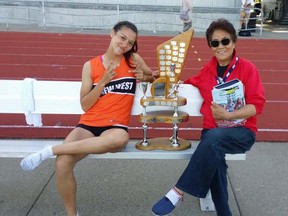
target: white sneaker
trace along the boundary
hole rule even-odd
[[[35,153],[31,154],[26,157],[21,161],[20,166],[21,166],[23,170],[28,171],[34,170],[37,167],[45,160],[51,156],[53,155],[52,146],[48,146]]]
[[[23,159],[21,160],[20,165],[23,170],[28,171],[29,171],[33,170],[40,165],[42,161],[42,157],[40,153],[36,152],[38,153],[34,153],[29,155]]]

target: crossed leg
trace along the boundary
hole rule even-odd
[[[80,128],[76,128],[69,134],[65,140],[63,145],[53,147],[53,153],[57,155],[56,164],[56,183],[59,194],[60,193],[64,206],[66,210],[67,216],[76,216],[76,199],[77,185],[73,170],[78,161],[86,157],[89,153],[93,153],[98,154],[110,152],[116,152],[122,149],[127,143],[129,139],[128,133],[122,129],[110,129],[105,131],[98,137],[94,137],[94,135],[88,131],[84,129]],[[122,137],[120,138],[116,138],[114,137]]]

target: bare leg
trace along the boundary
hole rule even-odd
[[[77,162],[86,156],[85,154],[81,155],[61,155],[57,156],[56,161],[56,185],[59,193],[62,199],[64,207],[66,211],[67,216],[75,216],[77,211],[76,206],[76,199],[77,185],[73,170]],[[88,131],[84,130],[81,128],[76,128],[69,134],[65,140],[63,145],[69,145],[69,141],[70,142],[87,138],[93,137],[93,134]]]
[[[53,146],[52,150],[54,155],[72,154],[100,154],[110,152],[116,152],[122,149],[127,143],[129,139],[129,135],[128,134],[125,130],[121,129],[120,129],[115,128],[104,131],[99,137],[91,137],[85,138],[81,140],[69,142],[69,145],[61,145]],[[73,129],[75,130],[83,130],[85,129],[79,128]]]
[[[249,13],[244,13],[246,12],[241,11],[240,16],[240,30],[241,30],[243,26],[245,30],[246,28],[247,30],[247,25],[249,21],[250,15]]]
[[[56,182],[58,190],[62,198],[64,206],[66,210],[67,216],[72,216],[76,215],[76,197],[77,185],[73,170],[77,162],[86,157],[88,153],[102,153],[119,151],[125,146],[128,141],[129,137],[127,132],[121,129],[111,129],[104,132],[102,134],[100,137],[95,137],[89,132],[81,128],[76,128],[69,134],[65,141],[63,145],[58,146],[53,149],[54,154],[58,154],[56,161]]]
[[[58,191],[62,199],[63,203],[64,206],[66,210],[67,216],[75,216],[76,214],[76,199],[77,185],[73,170],[73,169],[76,164],[78,160],[77,156],[69,155],[62,155],[57,157],[56,168],[56,183]]]
[[[50,157],[54,155],[67,155],[84,154],[86,155],[91,153],[96,154],[100,154],[110,152],[116,152],[122,149],[127,143],[129,139],[128,133],[124,129],[115,128],[107,130],[98,137],[94,137],[89,131],[89,135],[87,136],[87,130],[80,128],[75,128],[69,135],[69,141],[65,141],[65,143],[69,143],[69,145],[48,146],[39,151],[34,153],[27,156],[21,160],[20,165],[23,170],[29,171],[33,170],[38,167],[41,163]],[[86,136],[81,133],[83,132]]]

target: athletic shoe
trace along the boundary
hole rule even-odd
[[[41,154],[37,152],[38,153],[34,153],[24,158],[20,163],[22,169],[26,171],[30,171],[35,169],[35,168],[39,166],[42,161],[42,156]]]
[[[153,214],[157,216],[163,216],[167,215],[173,211],[175,207],[169,199],[166,196],[164,197],[155,204],[152,209]]]

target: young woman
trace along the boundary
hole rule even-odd
[[[78,161],[84,158],[89,154],[99,154],[120,151],[127,144],[129,139],[128,130],[128,125],[136,88],[136,80],[145,81],[153,81],[153,72],[145,63],[143,59],[137,54],[137,41],[138,31],[135,25],[127,21],[123,21],[116,24],[113,28],[110,35],[111,39],[110,45],[105,53],[92,59],[84,64],[82,74],[82,84],[80,92],[80,100],[82,108],[85,113],[81,117],[78,125],[70,133],[66,138],[63,144],[54,146],[49,146],[38,152],[32,154],[23,159],[20,164],[24,170],[33,170],[42,162],[51,156],[56,154],[56,184],[63,201],[67,216],[73,216],[78,215],[76,208],[76,189],[77,185],[73,171],[74,167]]]

